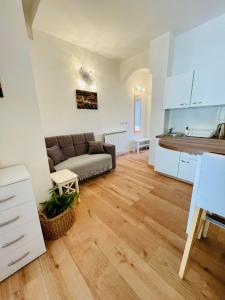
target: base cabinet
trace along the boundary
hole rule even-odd
[[[198,155],[197,155],[186,153],[171,150],[161,147],[157,142],[155,158],[156,156],[155,163],[155,171],[167,175],[174,177],[178,179],[192,183],[194,182],[196,170],[197,165]]]
[[[158,172],[166,174],[170,176],[177,177],[178,171],[179,162],[180,158],[180,152],[175,151],[166,149],[158,145],[158,142],[156,146],[155,163],[155,170]]]
[[[178,172],[178,176],[176,176],[182,180],[187,181],[193,183],[195,178],[196,169],[197,165],[197,161],[198,157],[197,155],[193,155],[185,153],[181,153],[180,159]]]

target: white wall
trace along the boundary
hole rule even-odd
[[[46,200],[47,196],[47,192],[50,186],[50,179],[47,158],[42,131],[38,105],[34,84],[32,69],[29,53],[28,40],[27,40],[25,23],[22,8],[21,0],[8,1],[0,0],[0,36],[1,44],[0,67],[0,74],[2,86],[4,94],[4,99],[0,98],[0,168],[21,163],[27,167],[32,177],[33,185],[37,202]]]
[[[136,55],[125,60],[120,63],[120,78],[121,82],[122,82],[129,78],[130,74],[131,76],[136,70],[149,68],[149,49],[146,49],[146,50]]]
[[[163,108],[164,88],[165,82],[170,66],[170,61],[172,53],[174,38],[170,33],[167,33],[153,40],[150,45],[150,71],[152,75],[152,102],[151,109],[150,132],[150,143],[149,160],[149,164],[154,165],[155,155],[156,135],[163,133],[164,127],[165,110]]]
[[[225,14],[209,22],[197,27],[192,30],[177,36],[175,40],[174,50],[174,54],[172,62],[172,69],[170,75],[173,75],[195,70],[195,71],[208,69],[212,70],[221,69],[225,69],[225,61],[224,57],[225,51]],[[218,122],[225,122],[224,111],[224,107],[209,107],[207,108],[200,108],[180,110],[171,111],[169,114],[169,123],[168,127],[175,127],[176,130],[184,130],[186,126],[202,129],[215,129]],[[220,79],[224,81],[224,77]]]
[[[42,123],[45,136],[93,131],[99,138],[103,133],[120,129],[128,129],[130,132],[131,124],[131,113],[129,101],[121,87],[119,72],[119,63],[103,57],[46,34],[39,31],[34,31],[34,39],[31,43],[32,57],[36,84],[41,114]],[[80,65],[85,68],[94,70],[93,77],[97,86],[99,110],[78,110],[75,103],[74,91],[77,89],[83,89],[88,90],[89,86],[82,88],[79,84],[80,77],[79,72]]]

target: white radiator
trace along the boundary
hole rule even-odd
[[[112,144],[116,146],[116,153],[119,154],[127,152],[128,140],[127,131],[116,131],[118,132],[113,132],[104,134],[104,139],[106,144],[107,143]]]

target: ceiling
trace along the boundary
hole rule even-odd
[[[181,33],[225,13],[225,0],[112,0],[41,0],[39,6],[34,22],[33,27],[62,39],[110,58],[120,60],[134,55],[146,49],[149,45],[150,40],[168,31],[172,31],[176,33]]]

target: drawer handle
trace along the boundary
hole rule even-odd
[[[0,204],[8,201],[16,197],[15,196],[14,194],[13,196],[7,197],[9,198],[2,199],[0,200]]]
[[[8,265],[9,267],[17,263],[23,259],[30,254],[30,252],[26,252],[24,255],[19,258],[15,260],[10,262]]]
[[[8,225],[16,221],[21,217],[19,216],[16,217],[10,220],[0,224],[0,227],[3,227]]]
[[[10,246],[16,243],[25,237],[24,233],[23,235],[22,235],[16,239],[10,242],[6,243],[3,245],[2,244],[2,248],[5,248]]]
[[[181,162],[185,163],[189,163],[189,161],[187,161],[181,160]]]

